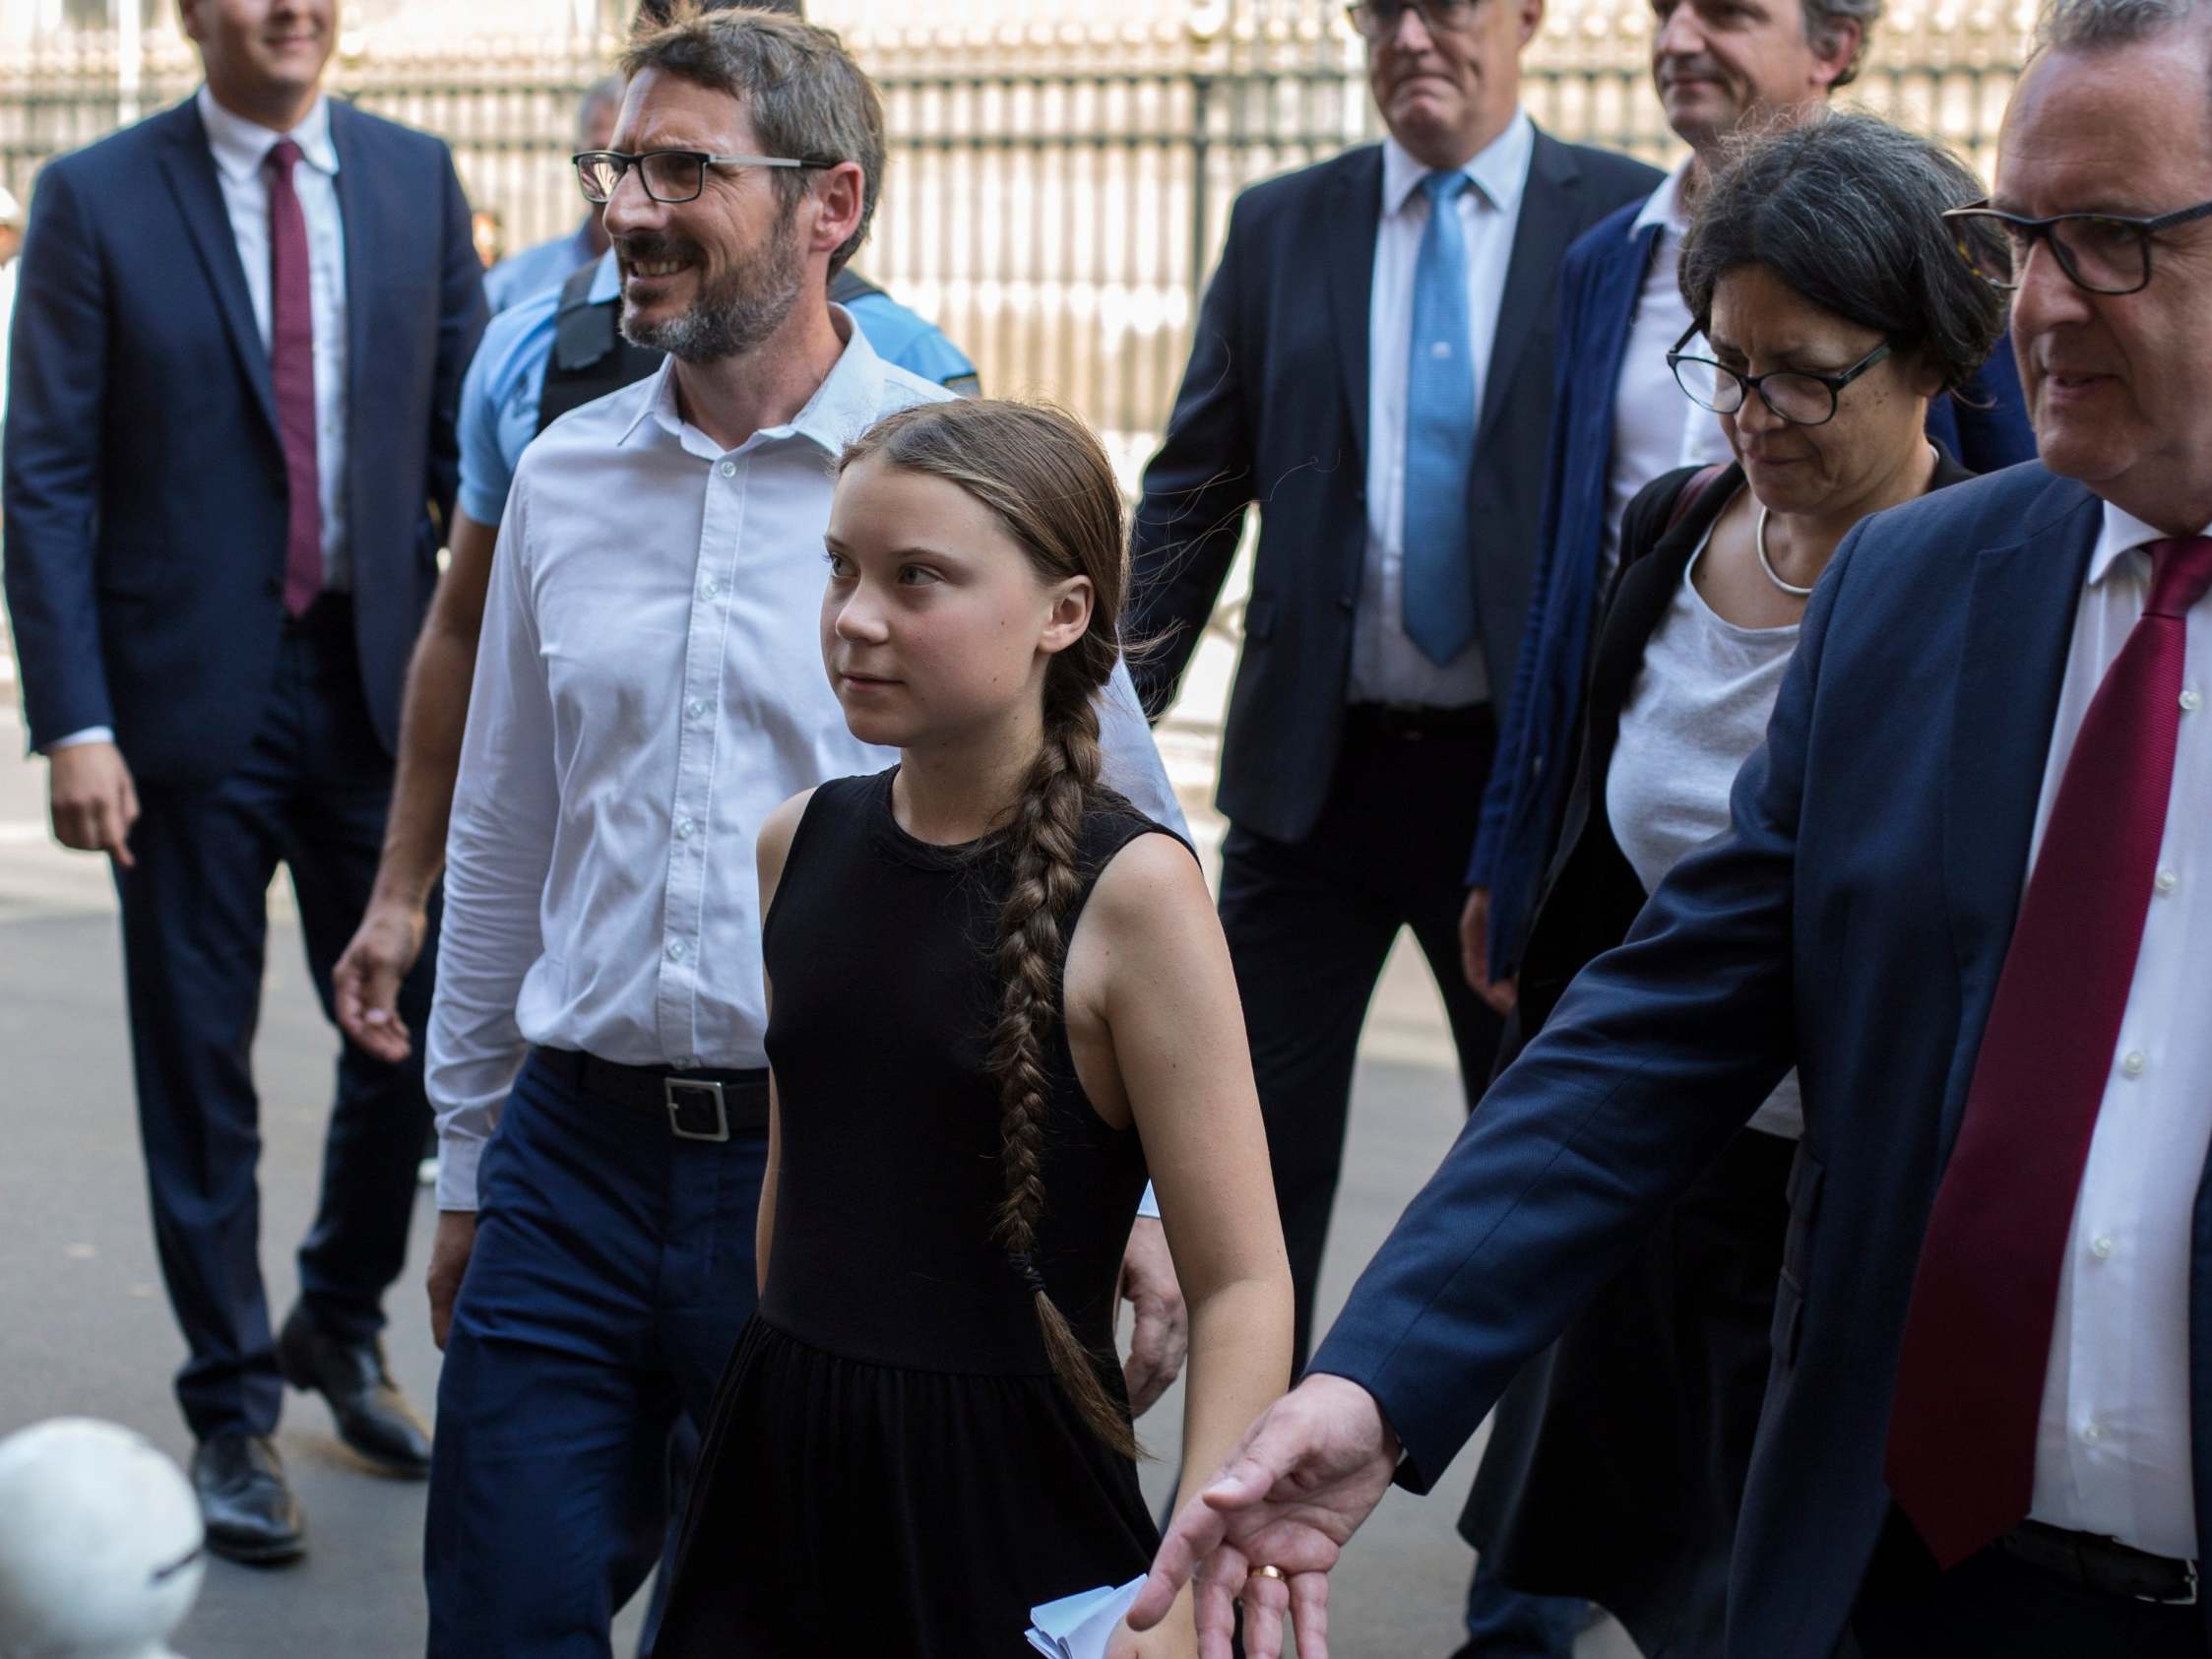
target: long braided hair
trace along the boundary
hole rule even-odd
[[[1043,740],[1022,783],[1007,829],[1012,881],[998,919],[994,964],[1003,989],[987,1060],[999,1087],[1004,1195],[995,1213],[992,1236],[1032,1298],[1052,1372],[1098,1438],[1123,1456],[1140,1451],[1125,1409],[1101,1380],[1102,1359],[1085,1348],[1054,1302],[1034,1257],[1036,1236],[1046,1202],[1043,1172],[1048,1089],[1044,1045],[1059,1014],[1063,918],[1081,886],[1080,839],[1087,798],[1100,782],[1101,748],[1094,698],[1106,684],[1119,655],[1117,622],[1127,583],[1122,499],[1109,460],[1094,435],[1075,417],[1049,407],[1000,400],[973,400],[922,405],[885,417],[845,452],[840,472],[864,458],[951,481],[993,512],[1047,584],[1080,575],[1090,578],[1094,606],[1085,635],[1049,660],[1043,682]]]

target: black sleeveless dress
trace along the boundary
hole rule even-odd
[[[1159,1541],[1131,1465],[1097,1440],[1050,1372],[1030,1298],[990,1234],[1002,1190],[998,1092],[984,1061],[1000,999],[991,955],[1009,871],[1000,837],[955,849],[919,843],[895,823],[888,772],[822,785],[802,816],[762,933],[774,1003],[765,1040],[780,1098],[780,1170],[768,1282],[721,1382],[678,1557],[657,1659],[782,1659],[852,1652],[901,1659],[1012,1659],[1032,1652],[1024,1636],[1032,1606],[1143,1573]],[[1124,1398],[1111,1339],[1118,1266],[1146,1175],[1138,1134],[1101,1121],[1077,1083],[1063,1024],[1047,1041],[1046,1205],[1033,1253],[1057,1306],[1096,1355],[1110,1394]],[[1082,826],[1083,888],[1061,926],[1064,941],[1104,865],[1132,839],[1161,827],[1102,791]]]

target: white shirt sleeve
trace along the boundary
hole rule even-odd
[[[1124,661],[1116,663],[1109,684],[1098,697],[1104,781],[1123,795],[1137,809],[1189,841],[1191,833],[1168,776]]]
[[[114,743],[114,731],[107,727],[93,727],[53,739],[44,745],[43,752],[49,755],[63,749],[95,742]]]
[[[543,954],[541,902],[551,862],[559,803],[551,702],[529,598],[526,493],[519,487],[509,502],[496,546],[449,831],[443,922],[426,1059],[426,1086],[437,1117],[441,1152],[436,1201],[441,1210],[475,1210],[477,1163],[528,1048],[515,1014],[523,980]]]

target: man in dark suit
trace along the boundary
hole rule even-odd
[[[1462,922],[1463,970],[1470,985],[1501,1014],[1512,1010],[1524,938],[1577,765],[1571,742],[1580,716],[1601,599],[1612,578],[1624,510],[1644,484],[1676,467],[1732,460],[1718,417],[1683,396],[1666,359],[1691,329],[1676,274],[1690,216],[1711,172],[1742,135],[1819,118],[1864,63],[1879,13],[1879,0],[1651,0],[1653,85],[1675,133],[1691,151],[1647,199],[1622,206],[1574,242],[1562,263],[1556,353],[1558,368],[1535,572],[1513,685],[1499,699],[1499,736],[1470,861]],[[1929,408],[1928,432],[1977,473],[2032,459],[2035,447],[2008,344],[2000,344],[1967,398],[1940,397]],[[1487,1551],[1476,1563],[1466,1617],[1469,1638],[1455,1659],[1567,1659],[1576,1623],[1563,1607],[1511,1592],[1493,1576]],[[1517,1456],[1515,1417],[1506,1411],[1493,1426],[1491,1458]],[[1472,1543],[1482,1528],[1473,1499],[1460,1526]]]
[[[1522,1362],[1551,1339],[1668,1203],[1696,1178],[1795,1062],[1806,1131],[1792,1177],[1769,1385],[1731,1573],[1729,1659],[2202,1658],[2212,1640],[2212,1605],[2198,1599],[2199,1527],[2212,1494],[2212,1024],[2204,1019],[2212,895],[2212,9],[2199,1],[2057,0],[2002,129],[1994,203],[2008,234],[1985,275],[2013,290],[2012,331],[2042,459],[1871,517],[1847,537],[1814,593],[1765,741],[1736,782],[1731,830],[1675,866],[1624,943],[1581,974],[1369,1267],[1303,1383],[1261,1418],[1215,1484],[1180,1514],[1135,1617],[1156,1618],[1195,1563],[1211,1623],[1242,1589],[1251,1659],[1275,1659],[1286,1603],[1314,1630],[1338,1551],[1393,1481],[1425,1491]]]
[[[1154,717],[1169,703],[1232,560],[1247,505],[1263,513],[1243,648],[1224,732],[1219,805],[1232,825],[1224,846],[1221,909],[1243,998],[1297,1297],[1297,1357],[1309,1344],[1313,1295],[1342,1155],[1355,1048],[1375,981],[1397,932],[1413,927],[1442,991],[1467,1087],[1486,1079],[1499,1025],[1461,978],[1456,932],[1466,854],[1493,742],[1492,691],[1509,685],[1528,594],[1552,380],[1551,329],[1557,261],[1576,234],[1658,180],[1655,168],[1540,134],[1518,106],[1519,55],[1542,19],[1542,0],[1369,0],[1354,9],[1388,140],[1249,189],[1237,202],[1163,447],[1147,469],[1134,531],[1132,637],[1161,645],[1134,667]]]
[[[6,446],[6,579],[32,748],[49,756],[52,824],[63,844],[111,856],[119,889],[141,1123],[162,1271],[190,1351],[176,1390],[198,1444],[192,1470],[215,1551],[263,1563],[300,1554],[303,1524],[270,1441],[285,1381],[326,1394],[345,1441],[390,1472],[425,1475],[428,1438],[383,1368],[381,1297],[403,1266],[416,1163],[429,1124],[419,1059],[391,1065],[348,1044],[340,1056],[318,1216],[299,1253],[300,1301],[274,1339],[258,1264],[257,1103],[249,1062],[264,964],[266,891],[279,863],[289,866],[314,979],[329,1011],[331,969],[366,900],[385,822],[403,671],[428,597],[456,481],[455,401],[485,311],[462,192],[444,145],[323,97],[319,81],[337,34],[336,0],[182,0],[183,27],[200,48],[207,83],[194,98],[46,167],[38,185],[21,272]],[[408,993],[420,1019],[429,1005],[426,971]]]
[[[1576,726],[1600,599],[1613,567],[1622,513],[1641,485],[1676,466],[1731,460],[1716,418],[1683,398],[1665,359],[1690,326],[1675,282],[1688,218],[1710,170],[1740,135],[1818,117],[1855,77],[1872,40],[1879,0],[1654,0],[1653,82],[1672,128],[1691,152],[1649,198],[1609,216],[1569,248],[1561,272],[1557,398],[1553,409],[1538,564],[1514,683],[1501,701],[1499,740],[1471,862],[1462,927],[1466,974],[1493,1006],[1510,1008],[1522,942],[1576,760],[1565,748]],[[2010,350],[2001,343],[1968,398],[1941,397],[1930,408],[1928,430],[1972,472],[1988,473],[2034,457],[2034,442]]]

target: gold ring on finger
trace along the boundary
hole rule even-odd
[[[1279,1567],[1271,1564],[1261,1564],[1250,1569],[1250,1576],[1260,1578],[1267,1578],[1288,1584],[1287,1574]]]

